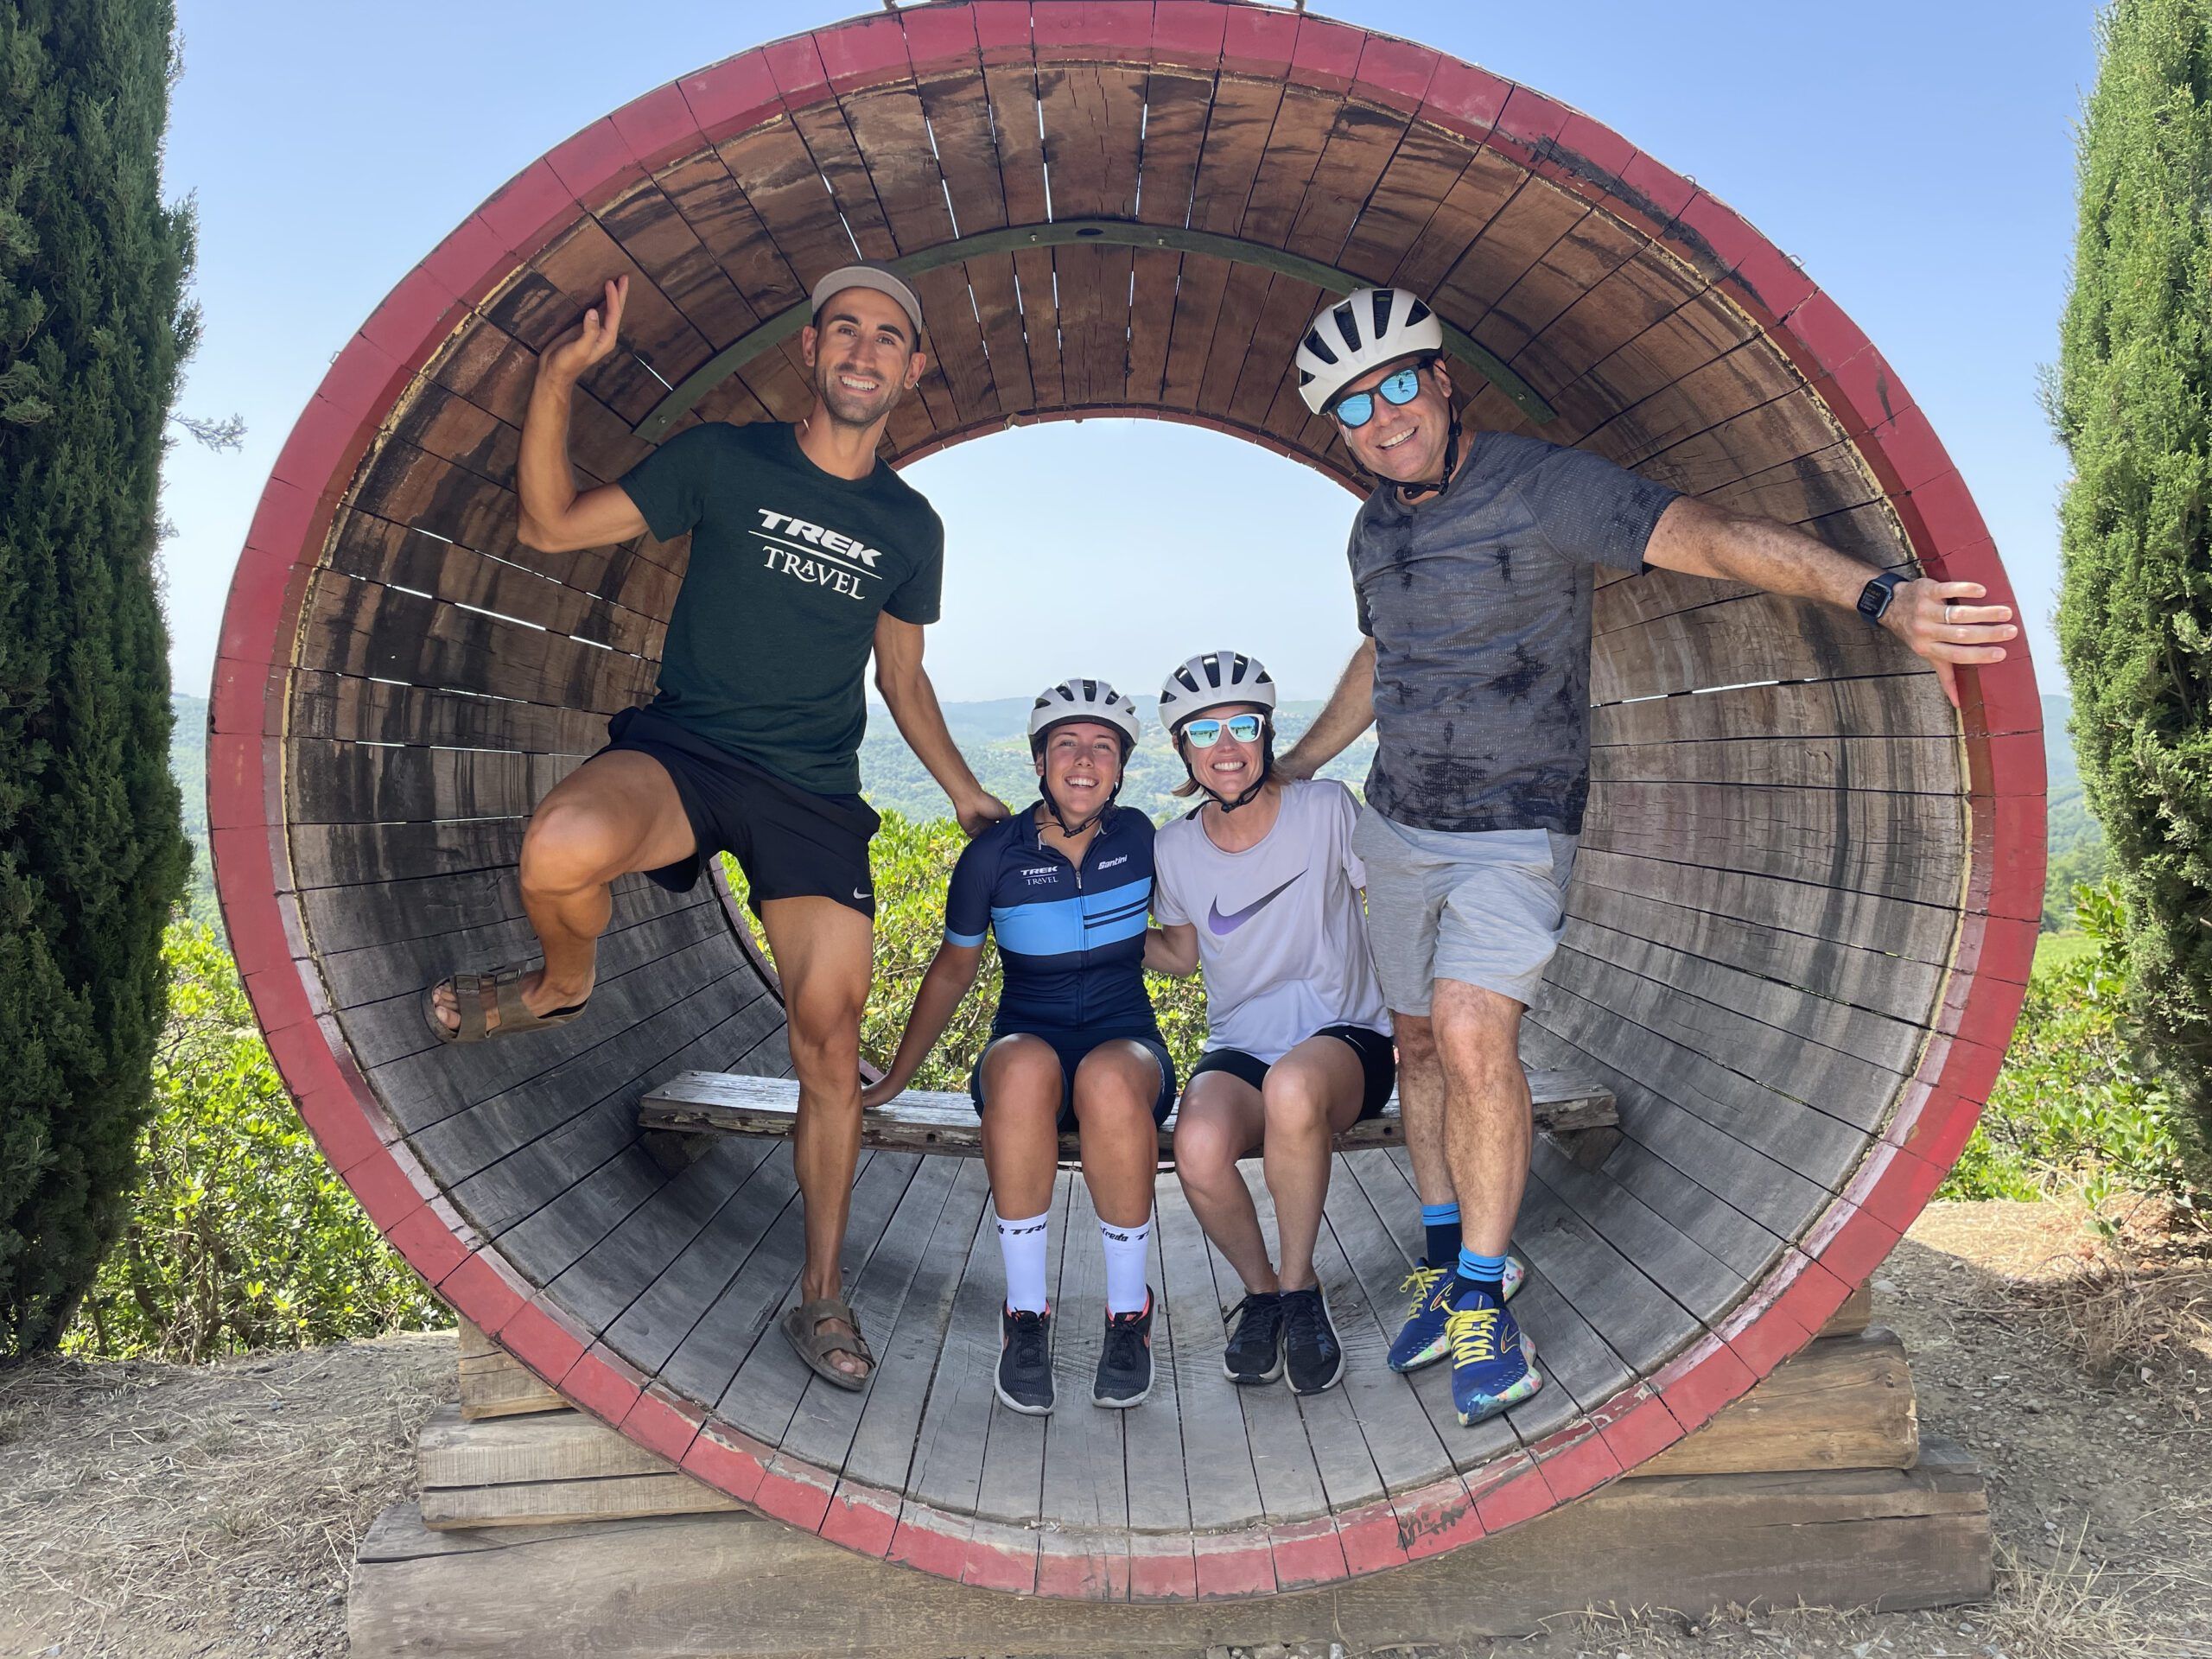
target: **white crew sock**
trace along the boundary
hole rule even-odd
[[[1141,1312],[1146,1306],[1149,1293],[1147,1281],[1147,1253],[1153,1217],[1149,1215],[1144,1223],[1126,1228],[1101,1220],[1100,1228],[1105,1258],[1107,1281],[1106,1300],[1109,1315]]]
[[[1010,1312],[1046,1312],[1047,1247],[1049,1211],[1027,1219],[1010,1220],[1001,1216],[996,1224],[1007,1285],[1006,1306]]]

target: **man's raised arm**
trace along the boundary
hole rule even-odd
[[[1376,646],[1370,636],[1356,650],[1326,704],[1296,744],[1280,760],[1279,768],[1287,777],[1308,779],[1374,723],[1373,691]]]
[[[1782,594],[1819,600],[1852,609],[1876,572],[1797,530],[1765,519],[1745,518],[1684,496],[1669,505],[1653,531],[1644,556],[1649,564],[1692,575],[1732,580]],[[1955,708],[1959,704],[1955,665],[1999,663],[2008,655],[2001,643],[2018,636],[2010,607],[1966,603],[1987,595],[1982,584],[1919,578],[1897,584],[1878,622],[1934,666],[1939,682]]]
[[[641,534],[647,527],[643,515],[620,484],[606,484],[579,493],[567,454],[571,395],[579,377],[614,349],[628,283],[626,276],[606,283],[604,309],[588,309],[579,328],[542,356],[522,428],[517,470],[520,513],[518,537],[524,545],[542,551],[564,551],[610,545]]]

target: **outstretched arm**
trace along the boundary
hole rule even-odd
[[[990,823],[1009,817],[1007,806],[982,787],[950,737],[932,686],[922,665],[924,628],[901,620],[885,612],[879,615],[874,634],[875,681],[905,741],[947,794],[963,829],[972,837]]]
[[[1164,925],[1147,930],[1143,965],[1147,970],[1176,977],[1185,977],[1198,971],[1199,957],[1195,925]]]
[[[1296,744],[1279,761],[1279,770],[1291,779],[1307,779],[1364,732],[1374,721],[1373,692],[1376,648],[1373,638],[1364,638],[1351,659],[1326,704]]]
[[[947,940],[939,946],[918,988],[895,1056],[883,1077],[862,1091],[863,1109],[878,1107],[904,1090],[935,1046],[976,978],[982,945],[961,945]]]
[[[621,485],[607,484],[578,493],[567,454],[571,395],[577,378],[614,349],[627,283],[626,276],[606,283],[603,308],[588,309],[579,328],[542,356],[523,423],[517,469],[520,517],[518,536],[524,545],[542,551],[563,551],[609,545],[638,536],[647,528],[645,518]]]
[[[1654,530],[1643,556],[1652,565],[1697,575],[1732,580],[1779,594],[1853,607],[1873,571],[1800,531],[1769,520],[1743,517],[1684,496],[1669,505]],[[1987,595],[1982,584],[1919,578],[1898,586],[1880,623],[1932,665],[1951,704],[1959,705],[1955,666],[2001,662],[2008,655],[2001,643],[2018,634],[2009,606],[1967,604]]]

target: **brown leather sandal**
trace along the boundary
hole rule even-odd
[[[876,1358],[861,1334],[857,1317],[849,1304],[834,1297],[810,1301],[786,1312],[781,1322],[782,1332],[802,1361],[816,1376],[847,1391],[860,1392],[872,1377]],[[833,1363],[829,1356],[842,1352],[865,1361],[869,1370],[858,1376],[846,1373]],[[835,1319],[850,1326],[849,1333],[820,1329],[823,1323]]]
[[[420,1004],[427,1026],[442,1043],[472,1043],[564,1025],[584,1012],[588,1001],[538,1014],[530,1010],[523,1000],[520,985],[529,969],[508,964],[485,973],[455,973],[424,989]],[[447,1027],[438,1017],[434,996],[439,982],[453,986],[461,1022],[457,1028]],[[497,1026],[488,1023],[493,1010],[499,1015]]]

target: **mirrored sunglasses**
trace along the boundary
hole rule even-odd
[[[1232,716],[1225,721],[1210,718],[1193,719],[1182,728],[1185,738],[1194,747],[1206,748],[1217,744],[1225,727],[1230,736],[1241,743],[1251,743],[1258,741],[1262,728],[1262,716],[1248,713]]]
[[[1345,397],[1334,405],[1332,412],[1340,424],[1348,429],[1356,429],[1368,423],[1375,413],[1374,391],[1395,407],[1408,404],[1418,395],[1421,365],[1402,369],[1383,380],[1373,391],[1362,391]]]

